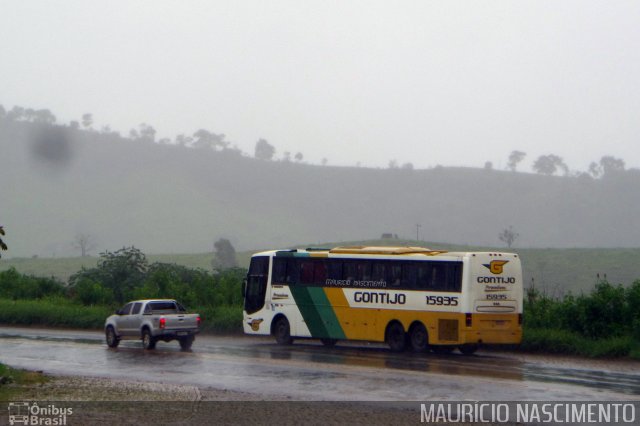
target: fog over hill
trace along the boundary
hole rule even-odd
[[[189,148],[121,137],[117,135],[48,124],[0,119],[0,223],[7,230],[8,257],[78,255],[72,244],[78,234],[89,235],[97,245],[93,253],[133,245],[148,253],[210,252],[214,241],[222,237],[229,238],[238,249],[273,248],[314,241],[339,241],[375,238],[386,232],[405,238],[416,236],[417,223],[421,239],[459,244],[499,246],[498,233],[511,225],[519,235],[513,247],[640,247],[640,170],[629,170],[599,178],[546,176],[505,171],[440,167],[422,170],[319,166],[293,162],[258,160],[231,149]]]

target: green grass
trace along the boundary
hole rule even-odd
[[[35,325],[58,327],[98,329],[102,327],[107,316],[113,312],[112,308],[104,306],[85,306],[73,303],[63,298],[55,298],[51,299],[31,300],[16,300],[0,299],[0,323],[6,324]]]
[[[583,356],[593,358],[606,358],[629,357],[635,359],[640,359],[640,343],[635,341],[631,336],[625,336],[594,340],[583,337],[576,333],[564,330],[542,329],[529,328],[525,327],[522,344],[519,346],[519,350],[530,352],[535,352]]]
[[[47,377],[41,373],[22,370],[12,368],[4,364],[0,363],[0,401],[6,401],[18,398],[23,388],[26,387],[44,383],[48,381]]]

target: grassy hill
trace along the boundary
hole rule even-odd
[[[606,277],[611,283],[627,285],[640,278],[640,249],[518,249],[512,250],[520,254],[523,264],[525,287],[533,286],[551,296],[561,296],[570,292],[574,294],[591,291],[598,275],[602,278]],[[0,271],[13,267],[20,272],[40,276],[54,276],[64,281],[83,266],[90,267],[95,266],[98,257],[73,258],[36,258],[0,259]],[[365,241],[336,242],[299,245],[300,248],[313,246],[320,247],[333,247],[343,245],[417,245],[443,249],[468,251],[479,250],[486,251],[505,250],[493,247],[464,246],[439,243],[429,243],[411,240],[369,240]],[[212,253],[147,255],[149,262],[159,262],[174,263],[194,268],[210,269]],[[250,257],[255,251],[247,251],[236,254],[241,267],[248,267]]]
[[[280,161],[261,161],[236,151],[188,148],[55,125],[0,119],[0,221],[7,232],[6,240],[10,249],[4,257],[69,257],[80,253],[73,247],[74,237],[80,233],[91,235],[98,246],[92,253],[134,245],[147,253],[204,253],[212,250],[213,242],[222,237],[229,239],[239,251],[260,247],[284,247],[304,241],[358,240],[391,232],[405,238],[414,235],[418,223],[421,237],[430,241],[445,241],[462,245],[497,246],[499,232],[511,225],[520,235],[515,244],[519,247],[554,247],[540,252],[554,253],[557,248],[576,247],[576,262],[595,257],[580,251],[589,247],[640,247],[640,171],[634,169],[602,178],[545,176],[494,170],[438,167],[426,170],[383,169],[319,166]],[[541,273],[537,281],[552,284],[544,271],[552,266],[559,271],[559,279],[566,280],[561,261],[547,254],[530,262]],[[610,267],[596,268],[589,263],[580,269],[617,275],[614,261]]]

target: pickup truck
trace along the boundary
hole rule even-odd
[[[106,344],[112,348],[116,348],[121,340],[141,340],[145,350],[153,350],[159,340],[167,342],[178,339],[182,350],[189,350],[199,330],[201,319],[199,314],[188,314],[183,306],[174,300],[166,299],[135,300],[128,303],[106,319],[105,326]]]

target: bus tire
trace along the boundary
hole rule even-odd
[[[437,345],[432,347],[433,352],[437,354],[450,354],[455,348],[455,346],[445,345]]]
[[[292,344],[293,340],[290,334],[290,325],[286,317],[282,316],[283,317],[278,318],[274,324],[273,333],[277,343],[281,345],[287,345]]]
[[[409,339],[412,350],[419,353],[427,351],[429,347],[428,333],[425,327],[422,323],[415,323],[411,328],[409,334]]]
[[[406,344],[406,335],[403,327],[401,323],[397,322],[392,322],[387,328],[386,337],[386,341],[390,348],[392,352],[401,352],[405,350]]]
[[[325,338],[321,338],[320,340],[324,346],[329,347],[333,347],[336,345],[337,341],[337,339]]]
[[[477,350],[479,345],[475,344],[465,344],[458,347],[459,351],[464,355],[470,355],[474,354]]]

